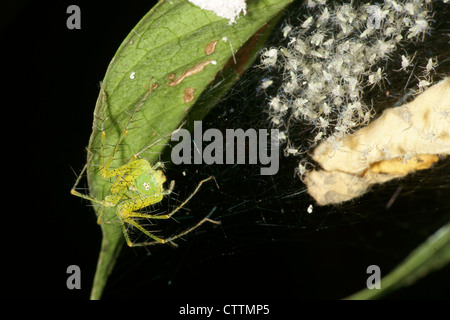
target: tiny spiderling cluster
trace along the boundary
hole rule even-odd
[[[265,49],[261,55],[261,67],[270,71],[275,70],[280,71],[283,79],[277,94],[271,97],[268,105],[271,124],[281,130],[280,138],[284,138],[288,155],[295,155],[298,148],[289,141],[289,129],[293,123],[300,122],[310,125],[316,130],[314,138],[309,141],[310,145],[306,149],[314,146],[325,139],[336,149],[340,148],[339,140],[359,126],[368,123],[373,116],[372,108],[363,101],[363,92],[383,83],[386,79],[386,73],[381,63],[392,58],[394,53],[402,57],[398,71],[410,74],[414,66],[415,55],[404,52],[399,53],[399,48],[408,42],[422,41],[429,31],[432,20],[432,0],[426,0],[386,0],[380,3],[360,3],[328,4],[332,1],[320,0],[307,0],[306,5],[306,14],[296,27],[285,22],[282,33],[288,45],[282,47]],[[437,61],[430,58],[418,85],[419,90],[431,85],[430,73]],[[300,171],[305,171],[303,165]]]

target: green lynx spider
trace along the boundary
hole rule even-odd
[[[110,188],[110,194],[102,200],[77,192],[76,188],[88,166],[93,154],[88,150],[91,155],[71,190],[70,194],[89,200],[102,206],[98,219],[98,224],[102,223],[103,207],[116,207],[116,213],[122,226],[123,234],[129,247],[169,243],[175,246],[174,240],[188,234],[205,222],[220,223],[209,218],[213,211],[194,226],[182,232],[167,238],[158,237],[147,230],[135,220],[136,218],[159,219],[169,219],[187,203],[199,190],[202,184],[212,179],[212,177],[200,181],[195,189],[179,206],[169,213],[156,215],[137,212],[139,210],[162,201],[163,197],[170,194],[174,187],[175,181],[171,181],[169,189],[164,189],[163,185],[167,180],[162,170],[156,170],[164,165],[159,162],[153,166],[145,159],[139,159],[139,155],[156,143],[149,144],[141,151],[133,155],[127,163],[115,169],[110,170],[110,166],[121,143],[127,134],[133,116],[156,86],[150,82],[149,89],[137,104],[126,126],[112,152],[105,161],[104,149],[106,137],[105,129],[101,128],[100,173],[104,179],[116,177]],[[127,225],[132,225],[154,241],[133,243],[128,235]],[[102,97],[101,104],[103,110],[106,98],[106,94],[101,86]]]

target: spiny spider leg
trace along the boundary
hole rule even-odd
[[[203,223],[208,222],[218,225],[220,224],[220,221],[217,221],[210,219],[211,215],[213,214],[217,207],[216,206],[210,211],[211,212],[195,225],[180,233],[175,235],[168,238],[162,239],[152,235],[151,238],[155,239],[155,241],[139,243],[133,244],[133,246],[141,246],[154,245],[159,243],[168,243],[175,247],[179,246],[175,243],[173,241],[191,232],[196,229],[203,224]],[[161,242],[161,240],[164,240],[164,242]],[[126,239],[128,236],[127,234]]]

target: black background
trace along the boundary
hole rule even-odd
[[[313,215],[306,215],[306,209],[313,201],[304,193],[296,194],[304,188],[300,181],[292,182],[295,159],[283,159],[279,174],[274,177],[257,177],[258,168],[250,166],[224,168],[219,166],[171,168],[166,174],[176,181],[181,194],[188,194],[194,184],[189,181],[196,171],[217,176],[220,191],[214,186],[205,187],[190,205],[190,210],[202,217],[216,206],[215,218],[223,221],[220,227],[205,226],[196,234],[188,236],[178,249],[165,246],[133,249],[124,248],[104,293],[104,299],[203,299],[275,300],[280,299],[340,299],[365,287],[367,265],[378,264],[384,274],[390,271],[412,250],[447,221],[450,216],[450,184],[448,164],[440,164],[432,173],[418,174],[400,182],[393,182],[356,201],[337,207],[314,208]],[[88,299],[101,238],[94,213],[86,201],[70,196],[69,191],[85,161],[85,151],[91,130],[93,110],[101,81],[111,58],[122,41],[143,15],[154,5],[150,2],[131,1],[115,4],[105,1],[45,4],[36,1],[12,2],[9,10],[2,10],[0,35],[2,44],[3,170],[4,193],[2,214],[3,288],[10,298],[55,299]],[[261,126],[266,118],[257,105],[242,102],[242,97],[249,94],[259,100],[255,88],[259,80],[249,74],[205,121],[209,126],[223,128]],[[447,267],[388,297],[393,299],[418,298],[449,298],[450,269]],[[71,4],[80,5],[82,15],[81,30],[67,30],[66,25],[66,8]],[[66,286],[66,268],[73,264],[80,266],[82,274],[82,290],[68,290]],[[385,209],[386,204],[400,185],[404,189],[390,210]]]

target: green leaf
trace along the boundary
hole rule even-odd
[[[381,279],[381,289],[364,289],[345,299],[354,300],[378,299],[402,287],[410,285],[417,281],[421,278],[432,272],[441,268],[450,263],[450,222],[437,231],[418,247],[401,263],[390,273]]]
[[[114,160],[111,164],[111,168],[118,168],[126,162],[136,153],[151,145],[141,156],[152,163],[156,163],[163,152],[171,133],[189,116],[189,121],[199,120],[206,115],[213,103],[238,77],[253,61],[255,53],[272,28],[273,22],[269,28],[261,28],[281,12],[292,0],[272,0],[248,1],[247,14],[237,19],[237,23],[230,26],[228,20],[218,17],[212,12],[203,10],[185,0],[161,1],[143,17],[122,43],[108,67],[102,86],[104,93],[101,91],[95,108],[93,130],[88,147],[92,157],[88,163],[87,172],[90,194],[94,198],[101,200],[110,194],[111,180],[102,178],[98,169],[100,163],[102,146],[100,137],[101,129],[105,132],[105,159],[114,151]],[[98,216],[103,211],[102,227],[103,237],[91,298],[96,299],[100,298],[104,287],[124,242],[121,226],[116,216],[116,208],[107,208],[93,203]],[[233,56],[246,43],[250,50],[239,58]],[[256,45],[249,39],[260,29]],[[203,98],[204,91],[209,91],[208,99]],[[127,135],[122,139],[124,130],[128,127]],[[191,113],[189,112],[198,105],[202,106]],[[210,53],[207,48],[211,48],[215,44],[215,49]],[[150,86],[156,86],[147,96]],[[219,89],[213,85],[222,82]],[[198,103],[201,96],[202,104]]]

